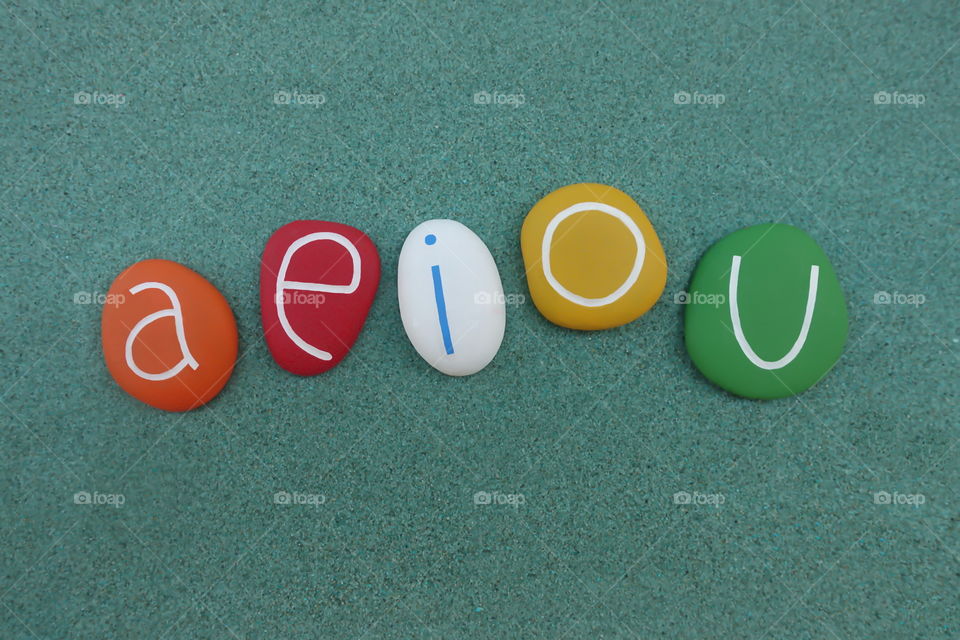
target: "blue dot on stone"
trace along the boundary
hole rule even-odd
[[[436,242],[436,236],[433,234],[429,234],[425,237],[425,241],[426,245],[434,245]]]

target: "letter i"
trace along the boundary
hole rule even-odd
[[[449,355],[454,353],[446,309],[440,269],[440,265],[434,265],[431,267],[434,290],[439,322],[446,353]],[[425,238],[425,244],[429,246],[434,245],[438,238],[433,234],[428,234]]]

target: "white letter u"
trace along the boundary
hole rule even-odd
[[[811,265],[806,306],[803,321],[798,337],[789,351],[781,359],[774,361],[763,360],[753,351],[745,337],[741,323],[737,300],[738,285],[741,260],[741,256],[735,254],[732,259],[731,274],[729,284],[730,314],[735,336],[739,346],[748,359],[757,367],[768,370],[774,370],[782,368],[791,363],[803,348],[808,335],[816,302],[819,274],[819,266]]]

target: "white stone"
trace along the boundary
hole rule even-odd
[[[398,267],[398,295],[401,318],[408,337],[419,355],[437,370],[452,376],[470,375],[483,369],[496,355],[503,339],[506,315],[502,284],[494,258],[482,240],[466,226],[453,220],[437,219],[424,222],[410,232],[401,250]]]

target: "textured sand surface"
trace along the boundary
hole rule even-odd
[[[960,633],[960,575],[957,258],[960,153],[958,12],[950,2],[838,4],[818,0],[732,3],[440,3],[403,0],[396,4],[260,3],[46,3],[18,0],[0,9],[0,226],[3,236],[0,396],[0,636],[7,638],[675,638],[956,638]],[[467,380],[443,377],[420,360],[403,333],[396,301],[396,259],[407,232],[424,219],[449,216],[470,226],[491,247],[508,294],[526,295],[518,235],[525,213],[547,191],[582,180],[615,185],[638,201],[659,233],[670,267],[664,298],[638,322],[601,333],[576,333],[548,324],[529,301],[509,307],[503,349],[489,368]],[[682,306],[673,303],[708,245],[735,229],[774,220],[804,228],[831,257],[847,296],[852,329],[844,358],[822,382],[798,398],[762,403],[735,398],[710,385],[693,367],[682,344]],[[112,382],[101,360],[97,297],[125,266],[149,256],[181,261],[220,287],[238,318],[242,357],[226,390],[206,408],[184,415],[161,413],[129,398]],[[298,379],[275,367],[259,332],[258,258],[271,232],[300,217],[340,221],[362,228],[380,248],[384,269],[379,294],[355,349],[337,369],[314,379]],[[523,504],[474,505],[476,492],[523,495]],[[123,496],[123,506],[73,504],[82,492]],[[924,497],[924,505],[874,504],[878,491]],[[673,503],[679,491],[723,497],[720,506]],[[917,296],[924,304],[873,304],[877,292]],[[314,505],[274,505],[280,491],[314,496]]]

